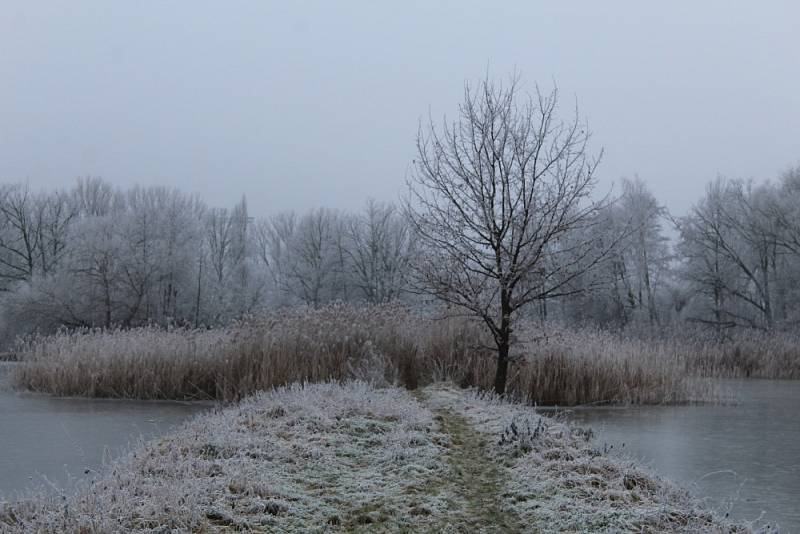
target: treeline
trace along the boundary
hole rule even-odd
[[[0,293],[3,337],[7,341],[20,334],[51,331],[58,327],[128,327],[146,324],[204,326],[223,324],[261,309],[303,304],[313,307],[332,301],[388,302],[400,298],[412,241],[396,207],[371,201],[357,214],[318,208],[305,214],[283,213],[258,221],[249,215],[245,199],[231,208],[212,208],[195,196],[162,187],[119,189],[97,178],[80,179],[72,190],[37,193],[24,184],[0,185]]]
[[[300,304],[314,308],[333,301],[383,303],[398,300],[421,305],[406,277],[416,254],[415,238],[400,208],[371,200],[357,213],[320,208],[301,214],[286,212],[262,219],[250,217],[245,199],[230,208],[211,207],[197,197],[162,187],[119,189],[98,178],[86,178],[67,191],[34,192],[25,184],[0,185],[0,324],[4,343],[31,332],[49,332],[59,327],[130,327],[144,324],[202,326],[224,324],[251,313]],[[717,178],[687,216],[673,219],[641,180],[624,181],[621,196],[602,211],[602,220],[588,228],[600,246],[609,245],[610,252],[582,277],[572,282],[567,297],[539,302],[526,314],[570,324],[594,324],[613,329],[666,328],[689,321],[722,336],[738,328],[794,330],[800,318],[800,168],[787,172],[775,182],[759,184]]]
[[[737,329],[796,330],[800,320],[800,167],[784,173],[777,181],[758,184],[748,181],[718,178],[708,185],[704,195],[683,218],[672,217],[640,180],[624,182],[622,196],[610,208],[610,222],[597,238],[609,240],[615,235],[625,234],[595,275],[600,279],[599,290],[582,293],[580,297],[563,303],[568,310],[566,318],[620,328],[643,325],[664,327],[689,322],[711,331],[722,339]],[[673,232],[674,238],[668,238],[668,231]]]

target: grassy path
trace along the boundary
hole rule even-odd
[[[446,457],[450,468],[451,476],[439,482],[449,494],[458,496],[461,507],[458,524],[453,524],[451,516],[447,526],[450,531],[477,533],[502,533],[531,532],[522,528],[516,513],[508,506],[503,506],[501,468],[488,454],[486,437],[475,429],[464,417],[447,408],[429,406],[426,393],[417,393],[416,397],[434,413],[441,432],[449,437],[450,445]]]

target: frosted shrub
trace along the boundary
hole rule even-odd
[[[528,452],[534,448],[535,443],[541,439],[546,431],[546,427],[542,418],[521,417],[523,418],[515,418],[503,431],[498,442],[499,446],[509,446],[524,453]]]
[[[348,359],[347,364],[348,375],[352,378],[375,385],[382,386],[395,384],[397,380],[397,373],[393,371],[392,363],[381,353],[373,346],[372,342],[368,341],[363,346],[361,354],[354,358]]]

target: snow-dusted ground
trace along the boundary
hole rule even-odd
[[[0,532],[209,532],[238,530],[268,532],[394,531],[407,532],[544,532],[629,531],[746,532],[750,529],[724,524],[682,491],[594,450],[583,434],[535,414],[530,408],[500,402],[445,385],[433,386],[415,394],[396,388],[374,388],[362,382],[287,387],[252,397],[232,407],[199,417],[170,437],[152,442],[113,465],[71,497],[34,499],[24,503],[0,505]]]
[[[428,405],[433,409],[450,411],[465,417],[477,431],[489,436],[488,454],[494,462],[502,465],[503,497],[528,531],[545,532],[753,532],[752,526],[729,523],[715,516],[687,492],[629,462],[609,457],[596,449],[591,442],[589,432],[568,426],[537,414],[529,407],[505,402],[490,395],[458,390],[448,385],[427,387]]]

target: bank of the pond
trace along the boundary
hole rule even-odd
[[[77,493],[64,499],[48,497],[0,507],[0,532],[91,532],[163,530],[210,532],[234,529],[299,532],[347,531],[484,532],[620,531],[721,532],[750,532],[747,526],[729,524],[701,506],[690,494],[621,460],[615,460],[597,451],[584,433],[539,415],[524,406],[509,404],[446,385],[433,385],[413,394],[401,388],[377,388],[359,382],[340,385],[330,383],[282,388],[250,397],[229,408],[200,416],[167,438],[152,441],[113,465],[100,477],[84,483]]]

